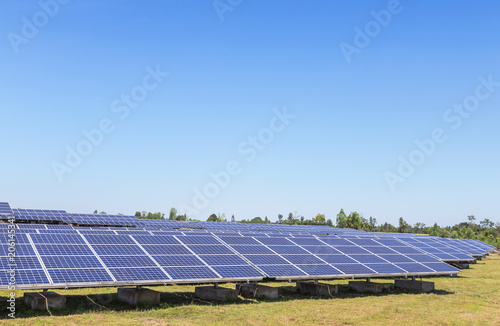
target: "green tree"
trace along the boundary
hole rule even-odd
[[[494,223],[488,219],[487,218],[482,221],[480,221],[480,226],[483,228],[492,228],[494,227]]]
[[[317,214],[313,219],[313,224],[317,224],[324,225],[326,222],[325,214]]]
[[[263,220],[259,217],[257,217],[253,218],[250,222],[250,223],[263,224]]]
[[[283,215],[282,214],[278,214],[278,224],[282,224],[283,220]]]
[[[401,217],[399,219],[399,225],[398,232],[401,233],[406,233],[408,230],[408,225],[406,221]]]
[[[177,218],[177,209],[176,209],[172,207],[170,210],[169,215],[169,220],[176,220]]]
[[[211,214],[207,220],[209,222],[214,222],[218,221],[218,218],[216,214]]]
[[[342,208],[336,218],[336,224],[337,228],[347,228],[347,217],[343,209]]]

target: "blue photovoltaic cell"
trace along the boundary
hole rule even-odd
[[[434,271],[420,264],[416,263],[397,263],[396,265],[409,273],[425,273],[432,272]]]
[[[409,258],[402,255],[397,254],[393,255],[381,255],[379,256],[391,263],[399,263],[410,262],[414,262],[413,260]]]
[[[350,255],[353,254],[370,254],[368,251],[360,247],[354,246],[343,246],[341,247],[336,247],[336,249],[337,249],[343,253]]]
[[[455,260],[458,259],[454,256],[449,254],[441,253],[434,253],[432,254],[438,258],[438,259],[443,260]]]
[[[456,273],[454,272],[459,272],[460,270],[454,267],[442,262],[439,262],[435,263],[425,263],[426,266],[436,271],[437,272],[450,272]]]
[[[101,259],[107,267],[111,268],[112,267],[155,267],[156,265],[149,257],[145,256],[100,256]]]
[[[279,254],[308,254],[308,252],[297,246],[293,245],[291,246],[269,246],[269,248]]]
[[[302,276],[307,275],[292,265],[259,265],[258,267],[268,275],[271,277],[285,277]]]
[[[345,255],[318,255],[318,257],[322,259],[331,264],[344,263],[356,263],[356,261],[349,257]]]
[[[247,266],[214,266],[213,268],[221,277],[226,278],[237,278],[242,277],[240,278],[251,277],[264,277],[262,276],[264,275],[254,268],[250,266],[246,265]]]
[[[0,256],[8,256],[10,252],[11,253],[15,253],[16,256],[34,256],[36,255],[31,245],[18,244],[14,247],[10,247],[6,245],[0,245]],[[15,251],[11,251],[14,250],[15,249]]]
[[[142,267],[140,268],[111,268],[109,269],[113,276],[119,281],[152,281],[169,280],[168,276],[158,267]]]
[[[400,273],[405,273],[405,271],[398,267],[392,264],[386,263],[382,263],[378,264],[366,264],[366,266],[372,269],[376,272],[380,274],[397,273],[402,274]]]
[[[350,257],[359,262],[364,264],[367,263],[386,263],[387,261],[381,258],[374,255],[368,255],[370,254],[366,255],[349,255]]]
[[[209,245],[211,246],[203,245],[189,245],[189,249],[191,249],[194,253],[199,254],[233,254],[233,253],[230,249],[223,245]]]
[[[293,264],[325,264],[325,262],[316,257],[312,255],[282,255],[283,259],[284,258]]]
[[[380,246],[382,245],[378,243],[373,240],[367,239],[359,239],[355,238],[353,239],[349,239],[349,240],[357,245],[364,247],[369,246]]]
[[[21,233],[17,232],[15,235],[14,239],[8,236],[7,232],[0,234],[0,238],[1,244],[5,245],[6,247],[9,243],[13,242],[17,245],[18,244],[29,244],[29,241],[26,235],[26,234]]]
[[[42,266],[40,262],[36,256],[16,256],[14,259],[16,266],[17,269],[42,269]],[[12,262],[11,261],[8,257],[8,262]]]
[[[324,264],[320,265],[316,265],[297,265],[297,268],[298,267],[309,275],[314,276],[336,275],[342,275],[342,272],[328,265]]]
[[[151,255],[192,255],[192,254],[187,248],[182,245],[142,245],[143,248]]]
[[[288,238],[294,243],[303,246],[323,246],[326,245],[322,242],[316,239],[312,238]]]
[[[109,244],[107,245],[114,244],[126,244],[135,245],[135,242],[129,236],[123,235],[85,235],[85,237],[89,243],[93,245],[96,244]]]
[[[434,262],[438,262],[438,259],[432,257],[428,255],[420,254],[408,254],[406,256],[412,259],[421,263]]]
[[[458,254],[453,253],[452,255],[456,257],[457,259],[466,260],[471,260],[474,259],[470,256],[465,254],[456,253]]]
[[[248,263],[237,255],[200,255],[199,257],[209,265],[211,266],[226,265],[234,265],[232,266],[241,265],[248,265]]]
[[[55,256],[69,256],[94,255],[87,245],[66,245],[58,244],[60,245],[40,244],[36,244],[36,247],[40,255]]]
[[[177,238],[183,243],[186,244],[222,244],[216,239],[211,235],[209,236],[181,236]]]
[[[397,247],[406,246],[405,244],[397,240],[391,239],[377,239],[376,241],[384,245],[392,248],[393,247]]]
[[[178,255],[176,256],[153,256],[154,259],[162,266],[204,266],[204,263],[194,255]]]
[[[335,264],[334,267],[338,269],[345,274],[374,274],[374,271],[360,264]]]
[[[282,246],[287,246],[294,245],[294,244],[285,238],[256,238],[256,240],[257,240],[263,244],[269,246],[273,246],[277,245]]]
[[[319,239],[330,245],[335,246],[353,246],[353,243],[350,242],[344,239],[328,238],[323,237]]]
[[[16,256],[14,257],[0,257],[0,270],[5,270],[14,268],[19,269],[42,269],[42,267],[36,256]]]
[[[243,256],[255,265],[259,265],[264,264],[268,265],[279,264],[289,264],[288,262],[279,256],[275,254],[270,254],[272,255],[245,255]]]
[[[173,236],[165,235],[145,236],[137,235],[136,237],[134,234],[133,238],[140,244],[182,244]]]
[[[367,248],[369,251],[375,254],[397,254],[397,252],[389,248],[385,247],[371,247]]]
[[[24,285],[45,284],[49,284],[49,281],[46,276],[43,270],[15,270],[15,283],[18,285]],[[0,272],[2,285],[8,285],[11,275],[9,271]]]
[[[220,236],[221,240],[228,244],[233,245],[241,244],[252,245],[259,245],[259,243],[255,239],[247,237],[236,237]]]
[[[441,253],[443,253],[443,251],[439,249],[430,247],[429,247],[425,249],[426,252],[434,254]]]
[[[104,255],[114,255],[112,256],[121,255],[126,255],[124,256],[133,255],[144,255],[144,252],[136,245],[111,245],[113,246],[107,245],[92,245],[92,247],[96,252],[99,256]]]
[[[113,280],[105,270],[104,268],[98,269],[85,269],[79,268],[77,269],[48,269],[49,274],[55,284],[62,283],[78,283],[101,282],[112,282]]]
[[[252,255],[253,254],[265,255],[266,254],[276,254],[267,248],[262,246],[255,246],[247,245],[249,246],[243,245],[232,245],[231,247],[241,254],[245,255],[248,254]]]
[[[206,279],[219,278],[210,268],[206,267],[164,267],[165,271],[174,279],[183,279],[187,280],[194,279]]]
[[[409,247],[394,247],[392,249],[400,253],[405,254],[422,254],[422,252],[416,249]]]
[[[304,249],[316,255],[321,254],[342,254],[341,252],[333,248],[328,246],[323,245],[321,246],[302,246]]]
[[[95,256],[41,256],[42,260],[47,268],[59,269],[64,268],[102,268],[103,266]]]
[[[85,236],[90,235],[116,235],[115,231],[107,230],[109,231],[91,230],[80,230],[79,232],[83,235]]]
[[[66,234],[39,234],[31,233],[30,235],[34,243],[39,244],[85,244],[85,242],[80,235]]]
[[[152,234],[145,230],[119,230],[121,231],[117,231],[119,235],[131,235],[135,237],[136,236],[142,236],[140,235],[147,236],[152,236],[150,235]]]

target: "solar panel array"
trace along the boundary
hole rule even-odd
[[[134,216],[87,214],[69,214],[64,211],[32,210],[12,210],[17,219],[40,221],[51,221],[71,223],[76,226],[59,224],[17,224],[14,259],[11,247],[0,246],[0,289],[5,289],[10,279],[10,269],[15,267],[17,288],[51,288],[217,282],[241,281],[319,279],[429,275],[455,275],[460,271],[442,261],[467,261],[474,260],[473,256],[482,256],[493,247],[476,240],[444,239],[422,235],[372,233],[346,229],[336,229],[323,226],[293,226],[228,223],[140,220]],[[9,243],[6,232],[0,232],[0,242]],[[9,203],[1,203],[0,211],[10,211]],[[8,224],[0,224],[0,230],[7,230]],[[141,227],[99,227],[105,225]],[[96,227],[80,227],[75,225],[91,225]]]

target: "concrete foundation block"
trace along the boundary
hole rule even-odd
[[[348,286],[353,290],[359,293],[382,293],[382,292],[390,290],[390,284],[386,283],[380,283],[361,281],[349,281]]]
[[[408,289],[421,292],[432,292],[434,289],[434,282],[422,281],[416,281],[404,279],[400,279],[402,280],[395,280],[395,287],[400,288]]]
[[[278,288],[269,287],[269,286],[249,284],[236,284],[236,291],[241,295],[246,298],[261,298],[278,299]]]
[[[332,296],[338,294],[338,285],[334,284],[317,283],[311,282],[297,282],[296,287],[297,292],[308,295],[317,296]]]
[[[24,293],[24,303],[28,306],[33,310],[61,309],[66,307],[66,297],[58,294],[54,292],[45,292],[41,293]]]
[[[158,305],[160,301],[160,292],[148,289],[140,288],[139,289],[135,288],[118,288],[117,295],[118,300],[135,306],[148,303],[151,305]]]
[[[218,300],[220,301],[232,299],[237,299],[238,295],[236,290],[225,288],[216,288],[212,286],[206,286],[202,287],[195,287],[195,296],[203,300]]]
[[[470,261],[469,264],[477,264],[477,260],[472,260],[474,261]]]

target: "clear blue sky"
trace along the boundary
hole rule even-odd
[[[0,1],[0,102],[1,118],[0,201],[9,201],[13,207],[55,209],[86,213],[97,209],[112,213],[132,214],[138,210],[166,212],[172,207],[193,206],[194,189],[202,190],[211,180],[210,173],[225,170],[229,161],[238,162],[239,172],[218,194],[203,204],[193,218],[205,219],[212,213],[234,214],[237,219],[269,216],[271,220],[292,211],[309,218],[320,212],[333,220],[341,208],[395,224],[401,215],[410,223],[450,225],[466,220],[468,214],[500,222],[497,202],[500,188],[500,85],[500,43],[499,2],[485,1],[478,4],[467,1],[402,1],[396,6],[387,1],[233,1],[229,8],[226,0],[219,1],[217,10],[213,1],[121,1],[73,0],[55,7],[53,0],[43,9],[38,1]],[[66,161],[68,147],[74,149],[86,139],[83,132],[98,128],[102,120],[113,124],[85,158],[71,168]],[[415,141],[432,137],[434,129],[441,129],[446,139],[422,159]],[[124,119],[122,96],[129,96],[134,88],[143,99]],[[270,141],[252,159],[248,138],[260,135]],[[150,91],[140,93],[144,77],[157,68],[170,75],[148,80]],[[400,156],[408,159],[414,153],[413,173],[399,175]],[[285,107],[294,117],[285,128],[272,118]],[[472,110],[465,119],[451,109],[467,100]],[[378,24],[371,13],[389,9],[395,11]],[[406,180],[388,185],[387,172]],[[480,83],[479,76],[495,81],[487,88]],[[270,138],[268,127],[272,121],[279,127]],[[357,46],[357,50],[346,57],[343,48]],[[367,28],[370,36],[356,35]],[[479,86],[481,100],[474,94]],[[59,166],[59,179],[53,167]]]

